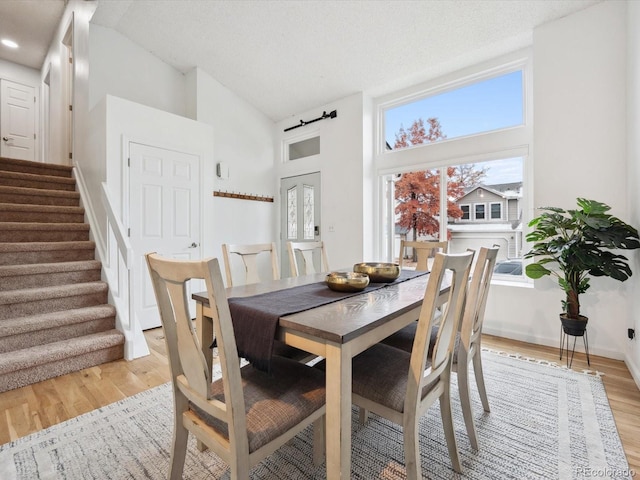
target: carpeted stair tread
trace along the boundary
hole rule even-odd
[[[3,171],[0,177],[0,185],[7,186],[14,186],[38,189],[45,189],[71,191],[75,191],[75,179],[66,177],[55,176],[20,172],[10,171]]]
[[[4,157],[0,157],[0,170],[5,171],[13,171],[49,175],[64,177],[72,177],[72,173],[73,167],[67,165],[63,165],[30,161],[13,159]]]
[[[57,223],[23,222],[0,222],[0,242],[50,242],[73,241],[89,241],[89,225],[85,223],[73,223],[69,224]]]
[[[109,304],[104,304],[90,307],[54,312],[45,313],[23,317],[16,317],[9,319],[0,320],[0,338],[12,335],[20,334],[41,329],[49,329],[60,326],[80,323],[85,321],[114,316],[116,312],[114,307]]]
[[[56,376],[100,363],[92,363],[85,365],[81,359],[85,356],[101,350],[114,350],[120,354],[118,358],[122,358],[122,351],[124,344],[124,334],[116,329],[107,331],[24,349],[0,354],[0,391],[4,391]],[[43,377],[42,371],[34,373],[36,378],[25,378],[21,383],[19,379],[11,377],[8,383],[6,377],[12,373],[25,370],[25,377],[35,368],[39,367],[45,371],[50,366],[56,369]],[[73,360],[78,359],[83,366],[73,365]],[[60,367],[59,361],[64,361],[67,365]],[[71,371],[66,369],[71,367]]]
[[[96,260],[81,261],[16,265],[8,265],[0,266],[0,291],[13,290],[27,288],[37,288],[54,285],[84,283],[88,282],[99,281],[101,277],[101,262]]]
[[[0,266],[0,279],[4,277],[10,277],[22,275],[28,275],[46,273],[50,273],[54,271],[61,272],[78,271],[100,269],[101,267],[101,262],[97,260],[92,260],[88,261],[66,262],[57,263],[41,264],[13,265]]]
[[[63,206],[13,203],[0,203],[0,222],[14,222],[75,223],[84,223],[84,208],[77,206]]]
[[[112,330],[116,324],[116,312],[114,307],[108,304],[36,315],[0,320],[0,353],[19,350],[39,345],[43,345],[86,335]]]
[[[0,203],[36,204],[43,205],[74,206],[79,206],[80,194],[76,191],[69,191],[45,189],[5,186],[0,185]]]
[[[0,242],[0,265],[15,265],[45,263],[51,263],[86,260],[91,260],[95,258],[95,242],[91,241],[75,241],[73,242],[39,242],[5,243]]]
[[[77,284],[54,286],[5,291],[0,292],[0,322],[5,319],[36,314],[45,311],[58,311],[93,306],[107,303],[108,291],[108,286],[105,282],[100,281]]]
[[[25,289],[0,292],[0,306],[5,305],[50,299],[57,299],[84,294],[88,294],[96,292],[103,292],[107,290],[107,283],[100,281],[98,282],[90,282],[78,284],[45,287],[36,289]]]

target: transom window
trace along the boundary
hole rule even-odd
[[[523,71],[517,70],[439,94],[426,96],[402,105],[387,109],[384,114],[385,138],[387,149],[392,150],[408,148],[420,144],[437,142],[520,125],[524,124],[523,98]]]

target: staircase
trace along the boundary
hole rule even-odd
[[[0,393],[99,364],[122,358],[124,350],[124,335],[115,328],[115,308],[107,303],[108,287],[101,279],[101,263],[95,260],[95,243],[89,240],[89,225],[84,222],[84,214],[71,172],[71,167],[0,158]]]

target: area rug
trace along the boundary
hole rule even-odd
[[[474,387],[473,405],[481,450],[473,451],[469,445],[458,400],[454,393],[454,419],[464,474],[454,474],[449,461],[438,406],[434,405],[422,419],[420,427],[421,457],[424,478],[433,479],[467,478],[472,479],[525,479],[632,478],[601,380],[597,374],[578,373],[556,366],[492,352],[483,352],[485,379],[492,411],[488,414],[484,413]],[[0,479],[167,479],[172,431],[172,400],[169,383],[7,444],[0,446]],[[366,480],[377,479],[402,480],[405,476],[401,428],[373,415],[366,426],[359,426],[354,408],[352,428],[352,478]],[[252,470],[251,479],[276,480],[325,479],[325,465],[314,467],[312,461],[312,437],[310,427]],[[229,479],[229,472],[225,464],[210,452],[199,453],[191,437],[184,472],[184,479]]]

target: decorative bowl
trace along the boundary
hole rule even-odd
[[[354,272],[367,274],[372,283],[387,283],[392,282],[397,279],[400,273],[400,268],[398,264],[392,263],[364,262],[364,263],[355,264],[353,268]]]
[[[366,274],[351,272],[331,272],[326,277],[326,282],[329,288],[335,291],[342,292],[356,292],[361,291],[368,286],[370,280]]]

